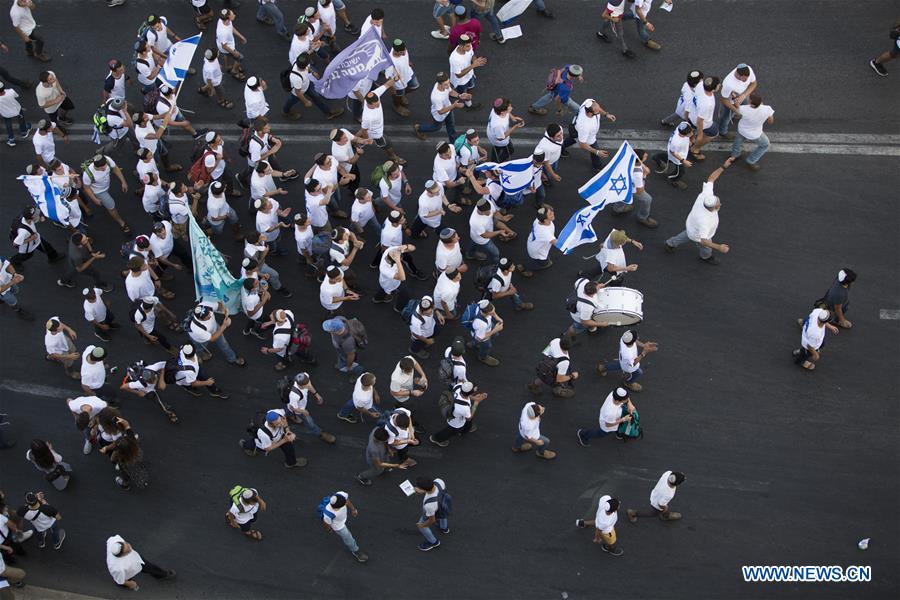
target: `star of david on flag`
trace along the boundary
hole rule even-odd
[[[579,188],[579,194],[588,202],[593,205],[598,205],[602,208],[607,204],[621,202],[627,204],[632,202],[633,189],[632,172],[637,156],[629,143],[625,140],[610,161],[600,172]]]
[[[201,38],[199,34],[172,44],[170,48],[164,64],[157,76],[158,79],[174,89],[184,80],[187,75],[195,51]]]
[[[512,195],[524,193],[533,185],[535,170],[531,156],[520,159],[516,159],[501,163],[490,162],[486,162],[475,167],[475,172],[481,172],[491,170],[497,171],[502,186],[506,195]]]
[[[602,205],[588,205],[576,212],[562,230],[557,238],[555,246],[565,254],[571,253],[576,247],[597,241],[597,236],[592,227],[592,221],[602,208]]]

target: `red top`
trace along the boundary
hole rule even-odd
[[[482,25],[476,18],[470,18],[466,23],[458,23],[451,28],[448,40],[448,54],[452,53],[458,45],[460,36],[464,34],[469,34],[473,40],[473,49],[477,50],[482,30]]]

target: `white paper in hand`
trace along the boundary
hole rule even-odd
[[[505,28],[500,31],[505,41],[506,40],[513,39],[517,38],[522,37],[523,33],[520,25],[516,25],[511,27]]]
[[[404,492],[407,497],[415,494],[415,490],[413,485],[408,479],[399,484],[400,489]]]

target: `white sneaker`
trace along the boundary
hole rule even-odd
[[[440,30],[433,30],[435,31],[431,31],[431,36],[436,39],[440,39],[445,40],[449,38],[449,33],[444,33]]]
[[[20,531],[17,537],[16,541],[20,543],[24,542],[29,539],[33,536],[34,532],[32,529],[27,531]]]
[[[92,450],[92,445],[90,441],[91,440],[85,440],[83,448],[83,454],[86,455],[90,454]]]

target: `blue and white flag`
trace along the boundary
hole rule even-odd
[[[513,195],[522,193],[528,190],[532,185],[534,178],[535,170],[540,170],[542,167],[535,167],[531,156],[526,158],[516,159],[501,163],[487,162],[481,164],[475,167],[475,172],[492,171],[497,171],[504,191],[507,195]]]
[[[625,140],[615,155],[605,167],[595,176],[578,189],[579,194],[592,205],[597,205],[602,209],[605,205],[621,202],[628,205],[632,202],[633,188],[632,170],[637,156],[630,144]]]
[[[322,74],[321,79],[315,80],[315,88],[318,93],[326,98],[333,99],[345,98],[350,92],[362,79],[367,77],[373,81],[377,79],[380,72],[392,65],[388,51],[381,39],[380,34],[373,26],[363,34],[354,42],[338,54],[327,66]]]
[[[206,302],[216,306],[221,301],[230,314],[238,314],[241,309],[241,296],[240,292],[244,279],[239,279],[232,276],[222,255],[202,230],[193,215],[189,215],[189,232],[194,273],[195,294],[197,302]]]
[[[184,80],[187,75],[195,51],[201,38],[200,34],[191,37],[172,44],[170,48],[164,64],[158,74],[157,79],[174,89]]]
[[[70,211],[68,202],[62,196],[60,188],[52,182],[51,177],[46,175],[22,175],[17,178],[23,182],[36,205],[45,217],[55,222],[65,226],[69,225],[69,217]]]
[[[578,246],[590,243],[597,241],[597,236],[592,227],[592,220],[599,212],[603,207],[602,203],[599,205],[589,205],[581,209],[574,214],[559,234],[555,246],[565,254],[569,254]]]

